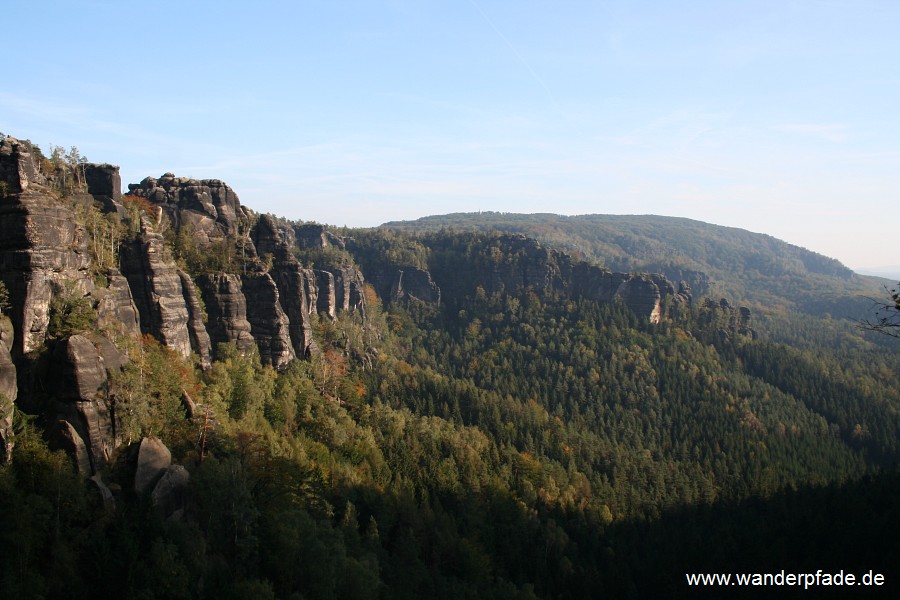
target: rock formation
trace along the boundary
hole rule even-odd
[[[138,452],[137,465],[134,480],[134,490],[138,495],[152,491],[172,463],[171,452],[160,439],[153,438],[142,438]]]
[[[331,272],[322,270],[314,271],[318,288],[317,301],[317,311],[333,318],[336,316],[336,297],[335,280],[334,276]]]
[[[201,366],[204,370],[211,366],[212,345],[204,320],[204,313],[198,292],[194,283],[186,273],[179,269],[177,270],[180,281],[185,305],[188,311],[188,320],[187,327],[192,349],[198,354]]]
[[[247,303],[242,291],[241,279],[237,276],[223,273],[201,275],[198,280],[200,291],[207,309],[208,320],[207,327],[214,351],[220,343],[234,342],[239,351],[248,351],[255,342],[251,332],[251,326],[247,318]]]
[[[365,281],[361,271],[354,268],[340,268],[331,271],[334,277],[335,301],[336,310],[340,312],[351,311],[360,311],[365,317],[365,302],[364,289]]]
[[[745,336],[755,340],[758,334],[751,326],[752,311],[746,307],[735,308],[726,298],[715,301],[706,297],[701,305],[700,320],[705,326],[714,325],[718,327],[718,335],[722,341],[732,339],[736,336]]]
[[[192,348],[187,325],[190,318],[181,279],[176,265],[166,248],[163,236],[155,232],[149,218],[144,214],[141,218],[141,233],[133,242],[123,245],[122,252],[121,269],[128,281],[140,315],[141,330],[154,336],[164,345],[178,352],[183,356],[189,356]]]
[[[230,187],[218,180],[196,180],[167,174],[129,185],[130,194],[146,200],[151,210],[140,213],[139,223],[131,222],[134,210],[124,208],[118,167],[107,164],[79,164],[79,174],[64,166],[48,174],[34,161],[30,144],[6,137],[0,144],[0,276],[11,294],[10,320],[0,322],[0,454],[9,455],[13,401],[23,405],[23,391],[16,386],[16,360],[29,366],[26,381],[52,381],[52,390],[28,405],[54,425],[56,444],[67,448],[84,474],[96,472],[108,461],[117,443],[109,378],[129,360],[109,340],[149,334],[185,358],[195,352],[203,369],[210,366],[218,344],[232,342],[241,353],[258,347],[261,362],[281,370],[292,360],[318,352],[312,326],[319,314],[330,319],[350,310],[366,317],[366,279],[351,257],[355,244],[318,224],[291,224],[246,210]],[[488,294],[529,290],[553,296],[589,298],[605,302],[622,301],[637,314],[657,323],[671,303],[691,301],[690,283],[705,284],[691,271],[677,288],[663,275],[614,273],[544,246],[522,235],[502,235],[491,239],[469,265],[448,264],[434,272],[415,266],[374,267],[367,274],[384,301],[436,304],[466,298],[482,285]],[[52,298],[64,293],[92,300],[98,333],[51,340],[49,362],[39,364],[26,356],[46,344]],[[120,218],[132,233],[120,246],[118,269],[92,265],[88,235],[76,216],[92,205]],[[329,249],[318,269],[305,268],[295,256],[295,251]],[[167,466],[155,470],[152,476],[139,465],[140,490],[150,491]],[[748,311],[730,314],[734,332],[751,332]],[[177,241],[174,251],[163,234],[169,226]],[[175,469],[169,478],[182,481]]]
[[[287,244],[295,245],[299,248],[303,249],[312,248],[322,248],[331,246],[335,246],[342,249],[346,249],[346,244],[344,240],[338,236],[328,231],[324,225],[318,224],[305,224],[296,226],[291,229],[293,239],[286,240]]]
[[[0,463],[10,460],[13,443],[13,434],[12,423],[16,399],[18,394],[17,377],[17,372],[9,351],[13,341],[13,329],[11,321],[6,316],[0,315]]]
[[[231,188],[221,181],[213,179],[199,180],[180,177],[176,178],[172,173],[166,173],[158,179],[147,177],[138,184],[129,184],[129,194],[145,198],[159,207],[175,227],[190,226],[192,234],[201,245],[230,236],[236,238],[239,233],[239,226],[246,219],[237,196]]]
[[[39,179],[28,145],[7,136],[0,144],[0,228],[0,272],[10,294],[11,307],[9,314],[15,329],[16,346],[12,350],[14,355],[30,352],[41,346],[45,339],[49,322],[49,307],[51,298],[68,284],[84,294],[93,287],[89,272],[90,262],[84,228],[78,224],[72,209],[50,196],[41,184],[36,183]]]
[[[262,363],[271,365],[278,369],[286,367],[288,363],[296,357],[289,332],[289,320],[281,307],[279,293],[275,283],[268,273],[256,273],[242,276],[243,290],[246,299],[247,319],[251,328],[250,332],[256,342]]]
[[[655,323],[661,319],[668,299],[675,301],[688,300],[686,295],[676,298],[675,285],[662,275],[617,273],[574,259],[569,255],[551,248],[546,248],[537,241],[519,234],[506,234],[494,239],[482,250],[469,267],[471,272],[461,274],[459,265],[435,275],[443,297],[472,294],[474,285],[480,285],[489,294],[529,289],[538,293],[588,298],[604,302],[622,301],[635,313]]]
[[[83,171],[89,193],[96,200],[102,203],[104,212],[111,213],[115,212],[122,216],[124,210],[122,206],[121,179],[118,166],[107,164],[84,164]]]
[[[273,264],[270,273],[277,287],[281,307],[288,320],[289,333],[295,355],[303,357],[316,351],[312,333],[311,316],[315,314],[318,297],[318,291],[315,273],[310,269],[303,269],[294,256],[286,239],[289,231],[293,235],[293,229],[280,229],[272,217],[263,214],[250,234],[259,256],[272,256]]]
[[[112,401],[108,383],[110,375],[122,367],[129,360],[108,340],[99,336],[93,339],[82,335],[73,335],[56,346],[50,368],[55,377],[51,380],[55,387],[51,410],[61,424],[62,443],[77,458],[82,443],[87,451],[91,470],[85,473],[95,472],[106,464],[117,444],[111,412]]]
[[[137,336],[141,334],[139,313],[134,301],[127,279],[116,269],[111,269],[106,276],[108,283],[107,287],[94,290],[93,295],[97,300],[98,325],[100,329],[120,335]]]
[[[418,267],[409,266],[396,269],[385,269],[370,275],[369,279],[373,284],[380,298],[393,302],[402,302],[417,301],[429,304],[440,304],[441,296],[441,289],[434,281],[430,272]]]

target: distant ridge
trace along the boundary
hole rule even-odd
[[[686,218],[651,215],[613,215],[597,214],[566,216],[548,213],[528,214],[481,212],[429,216],[416,220],[384,223],[383,227],[401,230],[430,230],[443,228],[519,232],[618,271],[661,272],[674,281],[685,279],[693,283],[708,277],[708,289],[695,291],[732,298],[768,309],[797,310],[815,315],[828,313],[838,317],[859,318],[869,308],[863,297],[876,295],[883,290],[883,282],[854,272],[837,260],[767,235]]]

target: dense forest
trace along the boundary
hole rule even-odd
[[[48,177],[42,193],[60,206],[70,206],[90,244],[92,278],[109,287],[124,254],[104,251],[103,234],[125,249],[131,240],[150,239],[198,286],[218,273],[241,274],[245,285],[289,265],[366,274],[359,310],[311,311],[309,352],[279,364],[239,338],[219,345],[208,365],[197,353],[181,354],[149,332],[131,337],[103,330],[94,297],[63,285],[51,301],[46,339],[29,353],[13,353],[21,381],[32,381],[13,414],[11,460],[0,468],[0,548],[0,588],[8,598],[599,598],[697,597],[684,573],[836,570],[883,573],[887,582],[864,597],[895,593],[900,564],[898,495],[900,491],[900,348],[892,339],[859,330],[854,321],[825,310],[862,291],[841,264],[760,236],[731,237],[727,254],[692,221],[698,250],[666,265],[648,251],[683,233],[656,221],[653,234],[607,220],[579,222],[581,241],[559,234],[553,217],[529,217],[529,227],[545,227],[547,249],[473,216],[478,228],[387,227],[359,230],[314,227],[247,212],[246,230],[204,246],[196,243],[196,232],[139,197],[126,198],[118,217],[105,216],[98,200],[72,200],[79,191],[76,177],[69,188]],[[55,396],[53,365],[78,336],[111,339],[126,357],[108,379],[118,443],[91,479],[53,437]],[[583,263],[623,270],[692,271],[707,286],[688,300],[664,297],[658,324],[620,301],[608,302],[559,286],[532,284],[536,247],[549,274]],[[190,477],[183,492],[167,505],[137,487],[142,440],[160,439]],[[395,270],[429,274],[441,296],[427,300],[384,283]],[[291,257],[265,251],[261,222],[296,232]],[[605,223],[619,232],[615,248],[599,241]],[[15,290],[2,286],[3,315],[15,306]],[[217,315],[208,295],[203,308],[210,330]],[[301,245],[300,234],[314,229],[321,243]],[[812,291],[834,286],[815,310]],[[59,156],[45,168],[66,172],[65,156]],[[750,268],[771,255],[780,265]],[[722,297],[751,305],[744,314]],[[514,285],[508,274],[525,273],[524,285]]]

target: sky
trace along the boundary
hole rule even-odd
[[[4,82],[0,89],[0,131],[42,146],[74,146],[91,161],[119,164],[124,185],[167,172],[186,177],[223,179],[249,208],[294,219],[363,227],[435,214],[477,211],[675,215],[765,233],[838,259],[852,268],[900,265],[897,243],[900,184],[900,2],[893,0],[551,0],[347,0],[138,2],[127,0],[57,1],[4,0]]]

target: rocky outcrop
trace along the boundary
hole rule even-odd
[[[117,444],[111,407],[112,403],[108,382],[111,375],[122,367],[128,360],[108,339],[99,337],[94,340],[82,335],[74,335],[56,346],[51,367],[54,376],[53,383],[55,387],[54,402],[50,409],[58,421],[65,421],[68,425],[59,427],[59,432],[63,434],[59,441],[74,456],[78,456],[80,443],[85,444],[90,460],[91,472],[95,472],[105,465]]]
[[[364,289],[365,281],[361,271],[354,268],[342,268],[329,270],[314,270],[318,288],[317,299],[317,311],[333,318],[340,312],[351,311],[359,311],[365,316],[365,300]]]
[[[127,279],[116,269],[110,269],[106,276],[108,283],[106,288],[95,289],[92,295],[97,299],[96,306],[99,328],[105,331],[111,332],[115,335],[139,336],[141,332],[139,315]]]
[[[748,307],[735,307],[725,298],[715,301],[709,298],[704,298],[701,307],[699,318],[701,324],[708,327],[716,327],[720,340],[725,341],[741,336],[757,339],[757,332],[751,326],[752,313]]]
[[[392,302],[405,302],[416,301],[431,304],[440,304],[441,292],[439,287],[434,281],[430,272],[424,269],[412,266],[408,266],[397,269],[386,269],[374,274],[369,274],[369,278],[379,296]]]
[[[0,141],[0,199],[6,195],[16,194],[26,191],[31,184],[39,180],[39,172],[34,163],[32,155],[32,148],[29,142],[22,142],[12,137],[7,137]]]
[[[208,244],[212,241],[225,239],[226,235],[237,238],[240,224],[246,220],[246,216],[234,191],[222,181],[213,179],[199,180],[174,176],[172,173],[166,173],[158,179],[149,176],[137,184],[129,184],[129,194],[145,198],[159,207],[177,229],[187,225],[191,230],[191,234],[201,246]]]
[[[88,163],[83,166],[83,173],[89,194],[103,205],[104,212],[111,213],[118,213],[121,217],[125,214],[122,206],[121,179],[118,166],[107,164],[100,164]]]
[[[359,311],[365,317],[365,304],[364,287],[365,281],[362,272],[354,268],[340,268],[331,271],[334,277],[335,301],[336,310],[340,312],[353,311]]]
[[[12,425],[15,403],[18,394],[17,379],[17,372],[9,351],[13,341],[13,329],[11,321],[6,316],[0,315],[0,462],[8,461],[11,457],[14,436]]]
[[[318,224],[305,224],[295,226],[291,229],[293,237],[285,240],[289,245],[295,245],[300,249],[319,248],[334,246],[342,249],[346,249],[346,243],[342,238],[328,231],[324,225]]]
[[[187,327],[192,349],[198,354],[201,368],[205,370],[211,366],[212,344],[204,321],[205,317],[198,292],[193,281],[186,273],[179,269],[178,274],[181,284],[184,301],[188,312],[188,320]]]
[[[41,346],[45,339],[49,322],[49,307],[52,297],[67,286],[86,294],[93,286],[89,272],[90,260],[84,228],[77,223],[73,211],[42,191],[42,186],[35,184],[29,179],[35,173],[30,155],[21,151],[23,145],[12,142],[7,138],[0,143],[3,175],[2,182],[8,190],[23,190],[19,193],[7,194],[0,199],[0,272],[9,291],[11,307],[9,314],[16,332],[16,345],[12,350],[14,355],[30,352]]]
[[[247,318],[247,303],[242,291],[241,279],[237,276],[223,273],[201,275],[197,281],[208,315],[207,327],[213,348],[214,354],[219,344],[233,342],[240,351],[244,352],[252,348],[254,341],[251,331],[251,326]]]
[[[128,281],[140,315],[141,332],[151,334],[163,344],[184,356],[189,356],[192,349],[191,338],[187,327],[190,317],[185,300],[185,294],[177,266],[167,251],[163,237],[154,231],[149,219],[142,215],[141,222],[141,233],[136,240],[122,246],[121,269]]]
[[[58,420],[56,424],[56,432],[57,440],[73,459],[78,473],[88,478],[94,472],[93,463],[90,453],[84,440],[75,428],[69,421],[63,420]]]
[[[589,263],[573,259],[570,255],[543,246],[535,240],[519,234],[507,234],[491,239],[475,257],[473,263],[466,268],[456,263],[450,268],[440,272],[436,277],[444,298],[464,297],[473,293],[476,286],[482,287],[486,293],[515,293],[522,290],[531,290],[537,293],[576,298],[581,297],[606,302],[621,301],[637,314],[657,323],[662,318],[668,301],[687,300],[687,292],[679,297],[672,282],[662,275],[617,273]]]
[[[334,276],[331,272],[320,270],[314,270],[318,290],[316,308],[318,313],[323,313],[332,318],[336,317],[336,308],[337,310],[336,297],[335,280]]]
[[[295,355],[302,357],[308,356],[317,352],[317,347],[313,337],[311,316],[315,313],[319,296],[316,281],[316,274],[310,269],[304,269],[297,263],[278,265],[271,274],[276,283],[282,308],[288,319],[289,333]]]
[[[648,317],[651,323],[659,323],[661,314],[661,292],[657,281],[652,276],[642,275],[630,277],[620,285],[616,292],[615,297],[620,299],[636,314]]]
[[[295,356],[289,330],[289,321],[281,307],[279,293],[275,283],[268,273],[256,273],[242,276],[243,292],[246,299],[247,319],[250,325],[250,332],[257,345],[262,363],[282,370]]]
[[[311,316],[315,313],[318,296],[318,289],[314,272],[310,269],[303,269],[294,256],[286,239],[287,231],[293,233],[293,229],[280,229],[274,219],[268,215],[262,215],[251,233],[251,237],[259,256],[272,256],[273,263],[270,274],[277,287],[281,308],[287,317],[290,338],[295,355],[303,357],[315,352],[316,348],[313,338]]]

